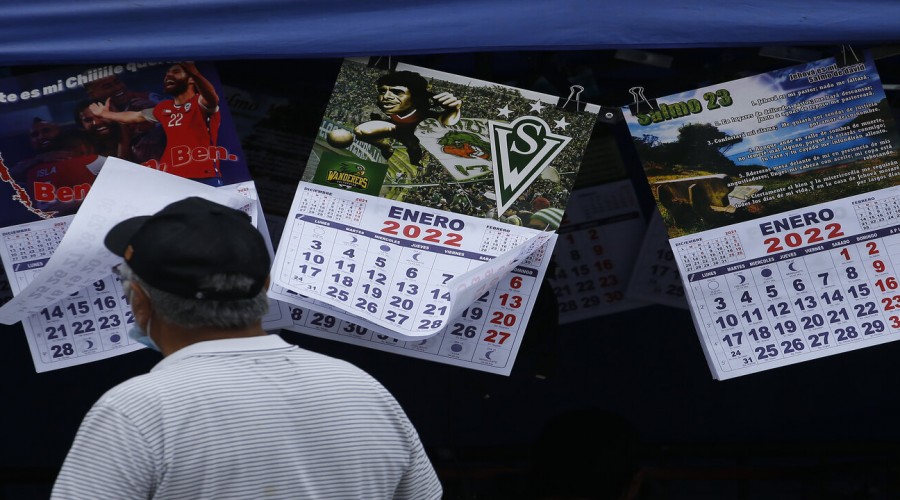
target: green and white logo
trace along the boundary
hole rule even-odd
[[[498,207],[498,214],[502,214],[533,182],[540,174],[559,154],[572,138],[553,133],[547,123],[539,117],[531,116],[522,116],[507,124],[491,121],[489,125],[493,155],[494,178]]]

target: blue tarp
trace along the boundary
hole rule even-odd
[[[828,1],[767,0],[749,1],[669,0],[598,1],[584,0],[507,0],[403,1],[335,0],[331,1],[285,0],[40,0],[33,2],[5,2],[0,13],[0,65],[152,60],[339,57],[355,55],[407,54],[476,51],[710,47],[894,42],[900,35],[900,2],[892,0]]]

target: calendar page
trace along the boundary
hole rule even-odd
[[[625,115],[670,239],[671,246],[703,347],[714,377],[725,379],[895,340],[900,332],[898,286],[893,261],[898,252],[894,235],[899,231],[895,205],[900,169],[897,150],[900,138],[870,54],[859,60],[821,60],[650,101],[639,99]]]
[[[218,189],[113,158],[108,161],[76,216],[56,218],[0,229],[0,253],[15,297],[0,309],[0,321],[9,324],[22,320],[37,372],[41,372],[86,363],[144,348],[126,336],[133,320],[120,283],[109,270],[121,260],[102,247],[102,239],[113,225],[128,217],[153,213],[169,203],[188,196],[201,196],[223,204],[256,212],[252,185],[240,184]],[[288,324],[289,310],[278,307],[272,311],[273,329]]]
[[[548,266],[555,236],[600,107],[559,96],[552,96],[405,64],[390,65],[389,58],[344,60],[281,238],[270,295],[295,305],[295,330],[389,351],[508,375],[537,290]]]
[[[292,306],[290,310],[294,323],[289,329],[296,332],[431,361],[503,375],[511,373],[546,267],[548,248],[552,247],[556,236],[551,234],[548,242],[527,261],[502,275],[495,285],[480,295],[475,301],[449,320],[444,328],[434,335],[414,340],[401,339],[396,332],[375,326],[365,326],[366,322],[359,317],[344,314],[340,309]],[[291,300],[280,296],[281,300]]]
[[[626,297],[630,299],[682,308],[688,308],[688,303],[685,297],[684,288],[667,234],[665,225],[659,213],[654,211],[647,228],[627,290]]]
[[[297,332],[365,332],[346,336],[355,343],[375,347],[369,342],[389,339],[376,348],[508,374],[533,304],[532,295],[536,293],[548,265],[547,250],[555,238],[552,233],[498,224],[482,219],[455,214],[452,220],[417,206],[301,183],[275,258],[271,297],[298,305],[292,311]]]
[[[617,312],[641,306],[641,302],[627,299],[625,293],[645,227],[631,182],[623,180],[574,191],[559,230],[559,241],[553,253],[554,271],[548,276],[559,304],[560,323],[566,323]]]
[[[707,358],[718,378],[723,379],[900,339],[900,284],[897,280],[900,261],[900,212],[894,204],[900,195],[900,188],[893,187],[739,224],[673,239],[672,245],[683,273],[696,324],[704,342]]]

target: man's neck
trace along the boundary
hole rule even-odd
[[[196,343],[205,341],[263,336],[267,335],[260,323],[245,328],[235,329],[201,328],[183,328],[171,325],[159,325],[162,331],[158,332],[160,338],[157,342],[164,356],[167,356],[183,348]],[[158,333],[154,331],[154,337]]]
[[[173,97],[174,102],[178,105],[182,105],[190,100],[196,93],[193,89],[189,89]]]

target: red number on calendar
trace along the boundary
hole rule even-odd
[[[868,254],[871,255],[875,255],[879,254],[879,253],[876,242],[871,241],[866,243],[866,247],[869,249]]]
[[[510,333],[490,329],[487,331],[487,335],[484,339],[484,341],[492,343],[503,344],[505,340],[510,337]]]
[[[516,315],[509,313],[510,314],[505,314],[499,311],[494,311],[492,319],[491,317],[490,323],[495,324],[511,327],[515,325],[517,319]]]
[[[401,235],[411,239],[419,239],[433,243],[441,244],[449,246],[460,247],[463,237],[460,233],[445,233],[438,229],[430,228],[423,230],[418,226],[410,224],[404,225],[398,222],[390,220],[386,220],[383,227],[380,231],[387,234],[394,235]]]
[[[895,329],[900,328],[900,317],[896,316],[890,316],[889,318],[891,322],[891,323],[890,327]]]
[[[768,246],[767,253],[771,253],[785,250],[785,248],[795,248],[805,244],[811,244],[823,241],[826,239],[832,239],[844,236],[844,234],[839,223],[832,223],[825,226],[825,231],[827,235],[823,237],[821,229],[814,227],[806,229],[803,233],[789,233],[784,235],[783,239],[779,237],[772,237],[764,239],[764,244]]]
[[[885,311],[889,311],[893,310],[900,309],[900,295],[894,295],[896,296],[884,298],[881,300],[885,307],[884,308]]]

